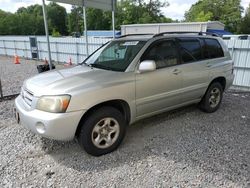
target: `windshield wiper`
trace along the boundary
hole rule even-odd
[[[105,66],[104,66],[100,64],[91,64],[91,67],[103,69],[108,70],[114,70],[112,68]]]
[[[78,65],[84,65],[90,67],[92,67],[92,65],[90,64],[85,63],[87,62],[83,62]]]
[[[91,67],[103,69],[108,70],[114,71],[123,72],[123,70],[112,67],[108,67],[100,64],[91,64]]]

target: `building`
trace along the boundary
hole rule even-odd
[[[217,34],[222,35],[230,35],[231,33],[224,30],[225,25],[222,23],[218,21],[209,21],[207,22],[191,22],[171,23],[165,23],[145,24],[140,24],[122,25],[121,28],[121,33],[122,35],[131,34],[141,33],[142,34],[155,34],[163,32],[174,32],[179,31],[179,32],[183,31],[194,32],[208,32]]]
[[[88,36],[95,37],[110,38],[114,37],[113,36],[113,31],[111,30],[88,30],[87,32]],[[115,36],[118,37],[121,35],[120,31],[115,30],[117,31],[115,31]]]

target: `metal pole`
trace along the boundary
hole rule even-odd
[[[47,40],[48,56],[49,56],[48,61],[50,70],[52,70],[51,57],[50,43],[49,38],[48,27],[47,20],[47,16],[45,6],[45,0],[42,0],[43,4],[42,5],[43,13],[44,23],[46,36]]]
[[[3,94],[2,89],[1,78],[0,80],[0,99],[3,100]]]
[[[113,38],[115,38],[115,14],[113,9],[112,12],[112,20],[113,34]]]
[[[86,52],[87,58],[89,54],[88,49],[88,41],[87,28],[87,24],[86,13],[86,9],[85,5],[84,0],[83,1],[83,12],[84,26],[84,31],[86,46]]]
[[[59,62],[59,58],[58,55],[59,57],[58,53],[59,55],[58,50],[58,46],[56,41],[55,44],[56,53],[57,65]]]
[[[115,38],[115,0],[112,0],[112,22],[113,34],[113,38]]]
[[[7,51],[5,43],[5,40],[3,40],[3,45],[5,53],[5,56],[7,56]]]

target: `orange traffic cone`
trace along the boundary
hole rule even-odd
[[[68,63],[64,65],[65,67],[70,66],[72,66],[73,65],[71,57],[70,58]]]
[[[20,62],[19,58],[15,53],[14,58],[14,64],[20,64]]]
[[[45,59],[44,64],[47,65],[48,63],[47,58],[46,60],[46,56]]]
[[[70,66],[74,65],[72,64],[72,60],[70,56],[69,62],[69,66]]]

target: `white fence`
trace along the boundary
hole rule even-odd
[[[225,40],[225,44],[226,43],[228,47],[232,57],[234,61],[234,71],[235,77],[234,82],[233,84],[236,89],[239,89],[250,90],[250,40]]]
[[[250,90],[250,40],[225,40],[235,64],[235,79],[233,84],[235,88]],[[68,62],[70,57],[73,63],[77,63],[83,61],[86,57],[85,42],[85,38],[54,38],[50,38],[51,43],[52,59],[58,62]],[[0,55],[5,55],[12,56],[15,54],[25,58],[31,58],[31,51],[30,44],[28,36],[16,37],[18,36],[0,36]],[[43,59],[47,58],[47,49],[46,38],[42,36],[38,37],[37,36],[37,40],[39,59]],[[109,38],[99,38],[89,37],[89,52],[91,53],[95,50],[100,46],[110,40]]]
[[[68,37],[64,38],[56,38],[50,37],[50,43],[52,59],[57,62],[68,62],[70,57],[73,63],[78,63],[84,60],[86,56],[85,38],[72,38]],[[12,56],[15,54],[21,57],[27,58],[31,58],[31,49],[30,45],[29,36],[20,36],[22,37],[14,36],[0,36],[0,55]],[[44,60],[46,57],[48,60],[47,49],[47,45],[46,38],[42,36],[38,36],[37,39],[38,54],[39,58]],[[89,47],[89,53],[91,53],[103,44],[109,41],[109,38],[100,38],[88,37]]]

